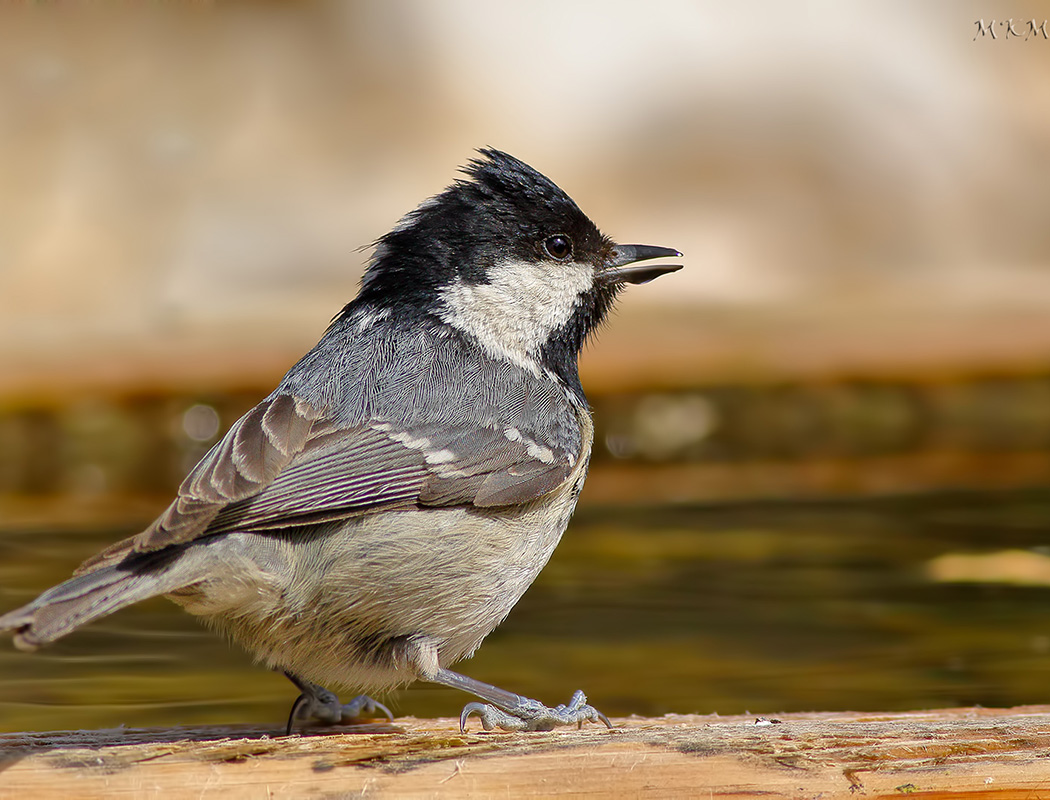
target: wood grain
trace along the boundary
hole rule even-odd
[[[391,725],[360,726],[305,736],[279,737],[252,727],[131,729],[0,735],[0,797],[76,798],[274,798],[344,796],[415,798],[440,797],[639,797],[800,798],[831,797],[994,798],[998,800],[1050,798],[1050,706],[1004,709],[957,709],[903,713],[842,713],[788,714],[774,720],[738,717],[672,715],[657,719],[619,719],[611,732],[597,727],[538,734],[459,732],[455,721],[404,718]]]

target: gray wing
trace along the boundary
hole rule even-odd
[[[301,398],[281,393],[264,401],[239,420],[186,477],[170,507],[145,531],[112,547],[82,565],[80,572],[111,561],[131,551],[144,552],[193,540],[201,535],[233,531],[262,531],[354,516],[375,510],[427,505],[473,505],[484,507],[524,503],[552,490],[568,477],[579,455],[530,440],[516,429],[467,423],[415,424],[374,421],[348,427],[339,426]]]
[[[560,485],[570,474],[576,457],[528,440],[515,429],[467,425],[399,424],[377,421],[342,429],[327,420],[318,420],[301,453],[261,492],[224,506],[206,532],[271,530],[308,523],[340,519],[371,511],[414,506],[474,505],[480,507],[520,504],[543,495]]]

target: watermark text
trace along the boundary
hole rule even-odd
[[[1032,37],[1049,40],[1046,18],[1040,22],[1033,18],[1027,22],[1011,19],[997,21],[993,19],[988,22],[982,19],[975,21],[976,31],[973,40],[989,38],[993,40],[1001,37],[1005,40],[1016,38],[1026,41]]]

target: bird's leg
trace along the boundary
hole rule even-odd
[[[605,715],[588,704],[584,692],[577,690],[568,704],[550,708],[537,701],[499,688],[440,667],[433,675],[426,677],[429,681],[465,691],[488,702],[484,703],[471,702],[465,706],[460,717],[461,731],[465,731],[468,718],[473,714],[478,715],[485,730],[490,730],[496,727],[510,731],[549,731],[557,726],[575,724],[580,728],[585,721],[604,723],[609,729],[613,726]]]
[[[329,725],[348,724],[382,715],[393,721],[392,712],[384,705],[365,695],[358,696],[346,704],[342,704],[334,693],[321,686],[304,679],[286,670],[284,674],[300,690],[300,694],[294,702],[288,718],[285,735],[290,735],[297,720],[316,725]]]

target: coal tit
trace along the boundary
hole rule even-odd
[[[552,181],[507,153],[486,149],[464,169],[465,177],[415,208],[378,242],[358,295],[335,317],[318,344],[287,373],[275,391],[242,417],[190,472],[168,509],[144,531],[91,557],[66,581],[0,619],[0,629],[14,630],[16,646],[31,650],[124,606],[163,594],[290,678],[301,691],[288,721],[337,722],[387,709],[364,695],[344,706],[323,685],[335,684],[375,692],[419,679],[461,689],[481,699],[463,708],[461,727],[475,713],[486,728],[546,730],[558,725],[607,720],[579,691],[568,704],[553,708],[451,671],[450,666],[472,654],[513,607],[549,559],[564,532],[586,476],[594,430],[576,365],[579,351],[626,283],[642,283],[681,267],[644,261],[681,254],[669,248],[614,244]]]

